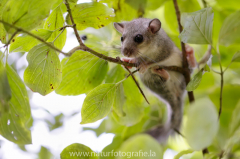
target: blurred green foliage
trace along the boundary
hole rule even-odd
[[[203,0],[177,0],[182,16],[181,22],[184,28],[179,37],[177,18],[172,0],[94,0],[88,3],[81,3],[81,1],[69,0],[72,15],[81,36],[86,36],[83,40],[85,44],[94,50],[111,57],[120,56],[120,35],[113,27],[112,22],[129,21],[139,17],[152,18],[159,18],[162,23],[162,27],[178,47],[180,47],[180,40],[191,44],[195,51],[196,56],[199,61],[207,50],[207,45],[212,45],[212,57],[193,72],[193,79],[188,86],[188,90],[194,91],[196,103],[190,105],[185,99],[184,121],[181,132],[184,136],[177,135],[174,141],[169,140],[165,146],[161,145],[152,137],[143,133],[148,130],[164,123],[167,119],[167,113],[165,105],[151,94],[141,83],[139,83],[151,104],[146,103],[131,77],[126,78],[128,72],[119,65],[108,62],[83,51],[77,51],[70,57],[66,57],[60,62],[58,53],[28,34],[15,29],[6,24],[0,24],[0,39],[3,44],[10,42],[10,49],[0,54],[0,134],[8,140],[20,145],[30,144],[32,140],[30,128],[32,124],[32,119],[26,86],[36,92],[45,95],[55,90],[58,95],[72,95],[87,94],[82,109],[82,124],[94,122],[100,119],[105,118],[98,128],[83,128],[95,132],[97,136],[105,132],[115,134],[112,143],[103,149],[102,153],[122,151],[126,153],[143,151],[156,153],[156,158],[162,158],[167,148],[179,152],[175,157],[189,158],[193,159],[202,158],[201,149],[208,147],[209,153],[204,158],[240,158],[240,117],[240,59],[240,5],[238,0],[206,0],[206,8]],[[71,25],[70,17],[66,7],[62,0],[43,0],[39,1],[33,0],[0,0],[0,19],[35,35],[61,49],[63,48],[69,37],[66,29],[62,29],[66,24]],[[96,157],[98,153],[94,152],[88,147],[79,143],[74,143],[65,148],[60,155],[62,159],[73,158],[126,158],[127,156],[117,157],[113,155]],[[20,78],[17,72],[7,62],[8,52],[28,52],[27,59],[29,64],[24,74],[24,83]],[[62,126],[64,116],[61,114],[56,116],[54,123],[46,120],[51,130]],[[39,153],[39,158],[52,158],[51,152],[43,146]],[[82,157],[78,156],[72,157],[69,152],[89,152],[96,155]],[[223,68],[223,77],[224,81],[222,99],[220,100],[221,90],[220,64]],[[219,121],[217,110],[219,110],[220,102],[222,102],[222,111]],[[152,155],[145,158],[155,158]],[[141,155],[135,158],[143,158]]]

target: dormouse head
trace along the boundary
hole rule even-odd
[[[147,55],[145,54],[153,49],[154,49],[152,45],[154,40],[156,37],[161,27],[161,23],[159,19],[150,19],[141,18],[128,22],[118,23],[114,23],[114,28],[115,26],[116,30],[122,34],[121,40],[122,44],[121,52],[124,56],[131,57],[137,57]]]

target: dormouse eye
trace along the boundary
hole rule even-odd
[[[138,43],[141,43],[143,40],[143,36],[140,34],[139,34],[135,36],[134,41]]]
[[[123,37],[121,37],[121,43],[123,41]]]

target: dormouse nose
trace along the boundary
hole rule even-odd
[[[125,56],[129,57],[133,54],[134,50],[131,48],[125,48],[122,50],[122,54]]]

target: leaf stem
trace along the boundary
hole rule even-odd
[[[220,83],[220,93],[219,102],[220,100],[219,114],[218,118],[219,120],[222,112],[222,98],[223,94],[224,80],[224,72],[222,68],[221,61],[221,56],[219,50],[219,43],[217,43],[217,51],[212,45],[212,47],[217,54],[218,56],[220,71],[221,80]]]
[[[57,38],[62,34],[66,27],[63,28],[62,26],[61,31],[57,36],[52,42],[54,43]],[[60,30],[59,29],[59,31],[60,31]]]
[[[232,62],[230,62],[230,64],[224,69],[223,73],[225,73],[226,70],[231,66]]]

